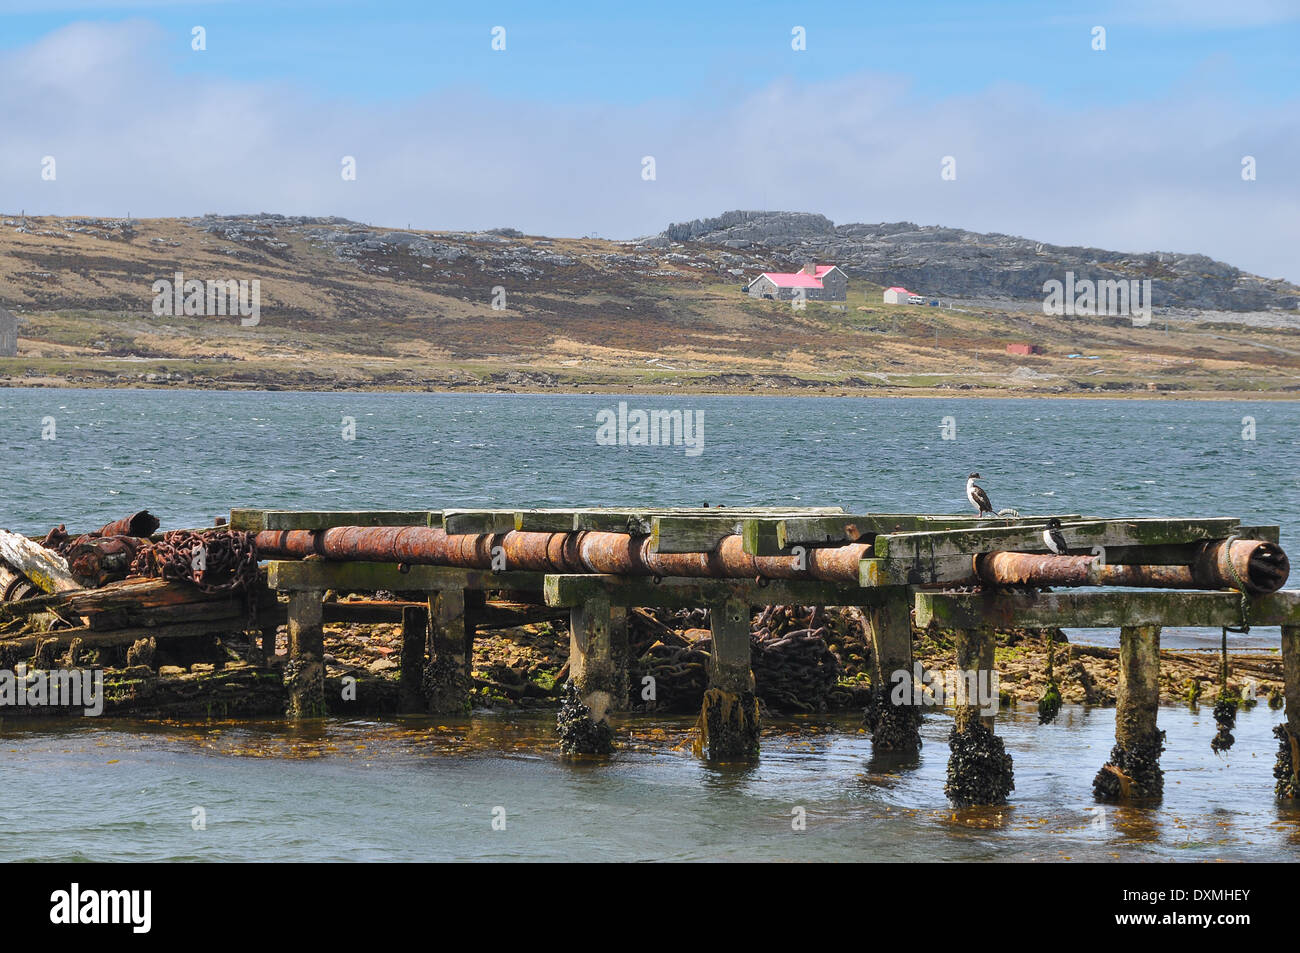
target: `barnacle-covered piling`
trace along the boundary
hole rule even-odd
[[[1160,798],[1163,792],[1163,772],[1158,761],[1164,749],[1164,733],[1157,728],[1159,700],[1159,626],[1125,626],[1121,628],[1116,719],[1116,741],[1107,764],[1098,772],[1093,784],[1094,794],[1103,801]]]
[[[997,705],[997,696],[980,700],[978,691],[972,693],[968,687],[991,686],[994,661],[994,638],[992,629],[964,629],[955,631],[956,667],[967,688],[966,697],[956,699],[954,726],[949,736],[950,754],[944,793],[958,806],[1003,804],[1014,788],[1013,758],[1005,751],[1004,742],[993,733],[993,714],[987,714],[987,705]]]

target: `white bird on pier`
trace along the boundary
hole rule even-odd
[[[1061,521],[1055,517],[1047,522],[1047,527],[1043,533],[1044,544],[1054,555],[1069,555],[1069,548],[1067,542],[1061,530]]]
[[[966,495],[971,504],[976,507],[979,515],[990,514],[994,513],[989,496],[983,488],[977,485],[975,481],[981,478],[979,472],[973,472],[969,475],[966,485]]]

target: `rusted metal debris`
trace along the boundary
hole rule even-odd
[[[261,558],[303,558],[314,555],[328,559],[435,565],[477,569],[499,568],[550,573],[593,573],[710,578],[815,579],[856,584],[861,559],[870,555],[870,544],[856,543],[841,546],[808,548],[804,554],[787,556],[755,556],[745,553],[741,535],[729,535],[710,553],[652,553],[650,536],[591,531],[566,533],[512,532],[492,535],[450,534],[439,528],[415,527],[340,527],[322,530],[264,531],[256,535],[255,544]]]
[[[148,510],[142,510],[128,517],[107,524],[91,536],[110,537],[123,536],[147,539],[160,527],[160,520],[152,515]]]
[[[251,590],[258,579],[258,555],[251,533],[232,531],[198,533],[179,530],[166,533],[161,541],[146,543],[135,557],[130,569],[131,574],[174,581],[188,581],[207,594]]]
[[[129,573],[132,563],[141,549],[148,544],[148,540],[124,535],[114,535],[105,537],[82,537],[66,547],[63,552],[73,576],[84,586],[98,588],[108,583],[126,578]]]
[[[1253,594],[1266,594],[1280,590],[1289,576],[1289,562],[1285,553],[1277,544],[1264,541],[1231,539],[1205,542],[1198,547],[1189,565],[1108,565],[1091,555],[1062,556],[998,551],[975,556],[975,568],[979,580],[986,585],[999,586],[1069,587],[1092,586],[1186,589],[1237,589]]]

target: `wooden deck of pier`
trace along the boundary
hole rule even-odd
[[[989,676],[993,668],[994,630],[1014,627],[1113,628],[1121,630],[1116,746],[1106,766],[1124,797],[1159,797],[1162,783],[1158,763],[1163,737],[1157,726],[1160,629],[1164,626],[1234,629],[1244,626],[1281,626],[1289,760],[1280,749],[1295,793],[1300,733],[1300,591],[1284,590],[1247,598],[1234,588],[1186,589],[996,587],[973,585],[976,561],[995,553],[1047,553],[1041,534],[1049,517],[1059,519],[1073,551],[1097,556],[1100,563],[1158,575],[1162,568],[1184,569],[1208,543],[1227,540],[1229,563],[1235,541],[1278,541],[1277,525],[1245,526],[1235,519],[1102,519],[1073,514],[987,518],[962,515],[847,513],[838,508],[798,509],[586,509],[353,512],[233,510],[231,528],[248,531],[323,531],[338,527],[440,527],[450,534],[606,532],[647,539],[650,553],[708,554],[736,536],[749,556],[802,558],[814,548],[868,543],[856,581],[797,578],[701,578],[517,571],[504,564],[485,569],[309,558],[268,563],[268,586],[288,596],[290,714],[301,718],[324,713],[323,598],[326,591],[423,593],[428,612],[406,611],[401,675],[404,702],[411,711],[466,712],[469,706],[471,648],[477,619],[490,591],[570,612],[570,690],[560,719],[562,748],[578,754],[609,751],[614,735],[607,716],[624,706],[627,695],[627,609],[631,607],[708,607],[714,646],[701,722],[703,754],[719,761],[756,757],[759,725],[749,653],[751,608],[782,604],[862,607],[868,620],[874,659],[872,734],[877,749],[919,746],[920,706],[913,700],[899,703],[887,689],[913,673],[911,624],[954,631],[958,669]],[[948,793],[959,803],[1000,802],[1010,792],[1010,759],[976,699],[957,705]]]

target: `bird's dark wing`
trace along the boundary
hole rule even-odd
[[[980,507],[981,512],[993,512],[993,510],[989,496],[982,487],[976,486],[973,489],[972,495],[975,501],[976,505]]]

